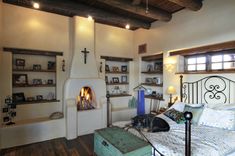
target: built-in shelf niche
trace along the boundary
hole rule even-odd
[[[11,52],[12,54],[12,76],[13,80],[12,81],[12,91],[13,95],[17,93],[23,93],[25,97],[25,101],[15,101],[16,104],[21,105],[25,104],[29,104],[48,103],[59,102],[56,97],[57,93],[57,83],[56,85],[57,70],[56,72],[57,67],[56,56],[61,56],[64,54],[61,52],[49,51],[37,50],[27,49],[11,48],[5,47],[3,48],[4,52]],[[14,75],[26,75],[27,78],[26,83],[22,84],[16,84],[14,79]],[[23,66],[16,65],[16,59],[20,59],[24,60],[25,65]],[[54,62],[54,68],[49,70],[48,66],[48,62]],[[43,81],[38,84],[33,83],[33,82],[36,79]],[[35,70],[33,67],[35,65],[39,65],[40,69]],[[38,94],[39,96],[43,95],[41,99],[37,99]],[[48,94],[54,95],[50,98],[48,98]]]
[[[106,67],[105,73],[106,85],[107,90],[109,93],[111,98],[113,98],[131,96],[129,93],[129,61],[131,61],[134,59],[130,58],[115,57],[107,56],[101,56],[101,59],[105,59],[105,63],[109,70],[108,71]],[[114,87],[118,87],[123,92],[121,93],[113,93]],[[118,81],[120,82],[115,82],[114,83],[113,78],[118,78]],[[122,70],[122,66],[126,66],[126,71],[124,71]],[[117,67],[118,69],[117,71],[113,70],[113,67]],[[123,82],[123,77],[125,77],[126,81]],[[124,93],[125,92],[127,93]]]

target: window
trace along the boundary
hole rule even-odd
[[[206,70],[206,57],[204,56],[198,56],[194,57],[189,57],[187,60],[187,71],[195,71]]]
[[[213,54],[209,53],[211,54],[197,55],[189,56],[185,57],[185,71],[205,71],[216,70],[220,70],[235,69],[235,53],[231,54],[227,54],[225,53],[223,54],[219,53],[221,54],[215,53],[217,54]]]
[[[229,69],[233,69],[235,68],[234,64],[235,66],[235,54],[223,54],[221,55],[215,55],[211,57],[211,69],[214,70]]]

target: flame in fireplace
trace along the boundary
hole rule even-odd
[[[83,87],[80,92],[79,96],[77,97],[78,105],[78,110],[83,110],[94,109],[94,107],[92,101],[92,91],[90,87]]]

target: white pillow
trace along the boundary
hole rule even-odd
[[[215,107],[214,108],[214,109],[221,110],[231,110],[235,111],[235,103],[231,103],[233,104],[221,104]]]
[[[176,102],[176,103],[172,105],[169,109],[172,109],[173,108],[178,111],[183,112],[184,110],[185,104],[187,103],[180,102]]]
[[[221,103],[207,103],[204,105],[208,108],[212,108],[213,109],[221,105]]]
[[[234,111],[222,110],[217,110],[209,108],[204,108],[204,109],[200,118],[198,124],[201,125],[209,126],[219,128],[230,130],[235,130],[235,113]]]
[[[204,107],[204,104],[200,103],[196,103],[194,104],[186,104],[187,106],[195,108]]]

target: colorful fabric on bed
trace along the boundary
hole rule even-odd
[[[179,124],[181,124],[185,122],[185,120],[183,112],[180,112],[176,110],[173,108],[171,109],[170,109],[165,112],[164,111],[164,115],[165,115],[174,121]]]

